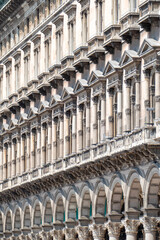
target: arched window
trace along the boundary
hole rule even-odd
[[[9,211],[6,216],[5,230],[10,231],[12,230],[11,215],[10,211]]]
[[[119,22],[120,16],[120,0],[113,0],[113,9],[112,7],[113,15],[113,21],[115,24]]]
[[[4,232],[3,231],[3,225],[2,214],[0,212],[0,233]]]
[[[35,208],[34,215],[33,224],[36,225],[40,226],[42,223],[42,219],[41,215],[40,206],[38,203]]]
[[[29,207],[26,207],[24,214],[24,227],[30,227],[31,225],[31,220],[30,211]]]
[[[21,229],[21,220],[20,213],[19,209],[17,209],[15,215],[14,229]]]
[[[76,196],[74,195],[72,195],[69,201],[68,212],[68,219],[78,220],[78,209],[77,205]]]
[[[82,203],[81,216],[84,217],[84,216],[88,218],[90,218],[92,215],[92,205],[89,192],[88,190],[87,193],[86,191],[83,197]]]
[[[62,198],[60,198],[57,203],[56,209],[56,213],[55,220],[56,221],[64,222],[65,220],[65,213],[64,206]]]
[[[46,223],[51,224],[53,221],[53,217],[52,212],[51,203],[49,200],[46,204],[44,218],[44,223]]]

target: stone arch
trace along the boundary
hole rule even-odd
[[[51,205],[51,201],[48,199],[47,199],[44,209],[44,223],[46,223],[51,224],[53,221],[53,213]]]
[[[67,215],[67,219],[79,220],[78,219],[78,208],[77,203],[76,196],[74,193],[72,194],[71,195],[68,202]]]
[[[97,194],[96,202],[95,207],[95,214],[98,215],[96,214],[103,216],[105,216],[107,212],[107,200],[105,191],[104,187],[100,186],[102,187],[99,187]]]
[[[55,215],[55,221],[57,221],[64,222],[65,220],[65,210],[63,201],[62,197],[60,197],[57,202],[56,204]]]
[[[21,229],[21,216],[19,208],[17,208],[15,212],[14,223],[14,229]]]
[[[11,231],[12,230],[12,226],[11,213],[9,210],[6,215],[5,227],[5,231]]]
[[[86,190],[85,191],[82,197],[81,210],[81,217],[85,217],[90,218],[92,215],[92,204],[89,190],[90,189]]]
[[[42,223],[42,217],[41,213],[40,204],[38,203],[36,203],[34,209],[33,221],[33,225],[38,225],[39,227]]]
[[[129,209],[132,208],[136,210],[140,210],[143,205],[143,201],[142,190],[140,182],[141,181],[137,178],[135,178],[132,182],[131,187],[130,185],[130,189],[128,201],[128,205]]]
[[[29,206],[26,206],[24,212],[23,226],[26,227],[28,227],[28,229],[31,225],[31,215]]]
[[[0,213],[0,233],[4,232],[3,231],[3,224],[2,213]]]
[[[114,186],[112,193],[111,204],[111,212],[116,212],[120,214],[122,214],[122,213],[124,210],[124,196],[122,187],[120,183],[121,182],[117,182]]]
[[[153,207],[158,208],[160,205],[160,178],[158,174],[154,174],[152,177],[152,178],[149,185],[148,194],[148,207]]]

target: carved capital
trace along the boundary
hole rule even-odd
[[[106,121],[105,120],[101,120],[101,126],[105,126],[106,125]]]
[[[135,110],[138,111],[140,111],[140,104],[136,104],[135,106]]]
[[[149,100],[145,100],[144,103],[144,104],[146,108],[150,106],[150,101]]]
[[[132,109],[128,108],[126,109],[125,110],[125,114],[127,115],[131,115],[131,110]]]
[[[79,240],[90,240],[91,238],[91,236],[89,228],[87,227],[78,226],[77,228],[78,236]]]
[[[143,71],[143,75],[144,73],[145,78],[149,78],[150,76],[150,69],[146,69],[144,70]]]
[[[70,137],[69,136],[65,136],[65,141],[68,142],[70,141]]]
[[[97,240],[104,240],[105,239],[106,227],[103,225],[98,225],[94,224],[90,226],[90,230],[92,231],[93,238]]]
[[[90,133],[90,127],[87,127],[86,130],[87,133]]]
[[[135,233],[136,234],[138,230],[139,222],[138,220],[132,220],[126,219],[128,220],[124,220],[123,223],[125,227],[126,233]]]
[[[55,140],[53,143],[53,147],[56,147],[57,146],[57,142]]]
[[[121,224],[119,223],[113,222],[109,222],[107,223],[108,233],[111,238],[112,236],[115,237],[119,237],[120,233]]]
[[[72,135],[72,139],[76,139],[76,133],[73,133]]]
[[[155,96],[155,100],[156,102],[160,102],[160,95],[156,95],[158,96]]]
[[[144,227],[144,231],[147,232],[149,232],[156,231],[157,223],[158,225],[158,220],[156,218],[152,217],[143,217],[141,220],[142,223]]]
[[[44,146],[42,146],[42,152],[45,152],[46,151],[46,147]]]
[[[63,240],[64,235],[62,230],[54,230],[53,233],[54,240]]]
[[[75,240],[76,238],[76,230],[74,229],[67,228],[64,230],[65,234],[65,239],[68,240]]]
[[[122,119],[122,112],[118,112],[117,117],[118,119]]]
[[[109,122],[113,122],[114,120],[113,116],[109,116],[108,118]]]
[[[81,130],[79,130],[78,133],[79,136],[82,136],[83,135],[83,131]]]
[[[96,123],[93,124],[93,129],[98,129],[98,124]]]

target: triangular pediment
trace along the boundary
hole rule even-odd
[[[41,112],[45,110],[49,107],[49,102],[48,101],[44,101],[42,102],[41,103],[39,108],[39,112]]]
[[[142,44],[139,50],[138,54],[141,56],[142,56],[148,53],[149,52],[150,52],[157,48],[158,49],[160,49],[160,43],[154,39],[148,38],[150,39],[145,39]]]
[[[11,119],[9,126],[9,129],[13,128],[18,124],[18,120],[16,119]]]
[[[108,61],[108,62],[104,70],[104,75],[107,75],[113,73],[118,69],[120,68],[119,65],[120,64],[116,61],[112,60],[113,61]]]
[[[61,100],[61,96],[57,94],[55,94],[52,98],[50,104],[50,106],[52,106],[60,102]]]
[[[36,107],[32,107],[29,112],[28,117],[28,118],[32,118],[32,117],[36,116],[37,112],[38,114],[38,109]]]
[[[73,88],[69,87],[68,87],[64,88],[64,89],[62,93],[62,100],[67,98],[71,96],[73,93]]]
[[[18,123],[20,124],[24,122],[26,119],[27,121],[27,115],[28,114],[24,113],[22,115],[21,113]]]
[[[7,131],[9,129],[9,125],[7,124],[3,124],[2,131],[3,132]]]
[[[75,85],[74,89],[74,93],[80,92],[81,91],[85,89],[86,86],[87,88],[87,81],[84,79],[80,79],[82,80],[78,80]]]
[[[88,81],[88,85],[91,85],[96,82],[101,78],[103,77],[103,75],[101,71],[97,70],[93,71],[92,71],[91,75],[89,77]]]
[[[132,57],[129,55],[127,51],[125,51],[121,59],[120,64],[122,67],[129,63],[133,61]]]

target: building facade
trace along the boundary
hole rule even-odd
[[[160,129],[160,0],[154,0],[54,0],[1,0],[0,5],[0,182],[0,239],[30,240],[34,239],[73,240],[138,240],[156,240],[160,239]]]

